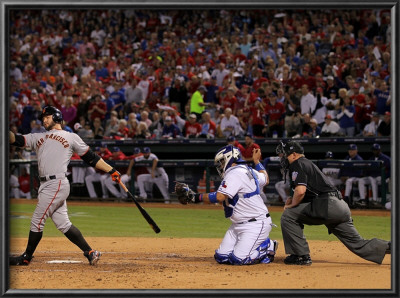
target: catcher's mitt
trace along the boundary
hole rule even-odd
[[[177,194],[179,202],[182,204],[187,204],[190,202],[194,202],[195,198],[195,192],[189,188],[189,187],[186,183],[176,182],[175,187],[175,193]]]

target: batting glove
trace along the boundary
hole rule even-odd
[[[112,168],[108,173],[110,174],[113,181],[115,182],[120,183],[121,175],[115,168]]]

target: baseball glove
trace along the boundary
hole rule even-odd
[[[175,187],[175,193],[177,194],[179,202],[182,204],[186,205],[187,204],[190,202],[194,202],[195,198],[195,192],[189,188],[189,187],[186,183],[176,182]]]

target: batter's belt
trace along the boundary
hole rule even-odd
[[[63,174],[48,175],[44,176],[40,176],[39,179],[42,182],[49,181],[47,180],[60,179],[68,176],[67,175],[66,173],[61,173]]]

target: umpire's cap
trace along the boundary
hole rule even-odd
[[[57,123],[61,123],[63,119],[63,117],[61,111],[57,108],[53,106],[49,105],[48,105],[44,107],[40,116],[39,115],[39,120],[43,122],[43,117],[45,116],[52,115],[52,117],[53,121]]]
[[[286,143],[282,143],[282,149],[286,156],[288,156],[293,153],[295,152],[301,154],[305,153],[304,152],[304,150],[300,143],[296,141],[289,141]]]
[[[149,147],[144,147],[143,149],[143,153],[151,153],[151,151]]]

